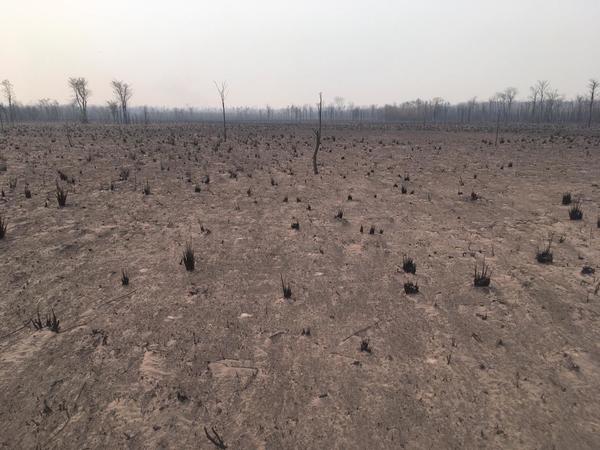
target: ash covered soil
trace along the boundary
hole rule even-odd
[[[600,194],[600,140],[598,133],[573,129],[519,130],[504,132],[496,149],[492,130],[405,126],[327,126],[319,159],[319,175],[312,174],[313,131],[305,125],[232,125],[227,142],[220,142],[218,125],[81,126],[17,125],[0,134],[1,215],[9,224],[0,243],[0,446],[6,448],[217,448],[206,435],[230,448],[598,448],[600,444],[600,294],[599,290],[600,230],[597,223]],[[572,220],[560,199],[567,190],[581,205],[583,220]],[[492,270],[490,287],[474,287],[474,270],[485,262]],[[32,325],[39,312],[43,324],[53,310],[60,323],[59,333]],[[195,271],[187,272],[180,259],[188,241],[195,251]],[[551,240],[552,264],[540,264],[535,255]],[[56,180],[67,192],[66,207],[57,207]],[[416,274],[403,271],[403,257],[414,258]],[[418,284],[418,294],[405,294],[404,283]],[[283,297],[281,276],[292,291],[290,300]],[[122,286],[122,270],[129,274],[129,285]]]

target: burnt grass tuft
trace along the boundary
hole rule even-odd
[[[482,264],[481,270],[478,269],[477,265],[475,266],[474,275],[474,287],[489,287],[491,280],[491,272],[488,265],[487,266],[484,260]]]
[[[68,193],[65,188],[63,188],[57,181],[56,186],[56,197],[58,205],[60,208],[65,207],[68,194]]]
[[[3,239],[6,235],[8,223],[7,219],[6,219],[2,216],[0,216],[0,239]]]
[[[282,274],[281,276],[281,280],[283,296],[286,299],[290,299],[292,296],[292,292],[291,287],[288,283],[287,286],[284,281]]]
[[[188,242],[186,245],[185,249],[184,249],[181,261],[184,265],[187,271],[194,271],[195,267],[195,257],[194,250],[193,250],[191,242]]]
[[[39,330],[46,328],[56,333],[60,332],[60,322],[57,318],[53,309],[51,309],[51,314],[47,314],[45,320],[42,320],[38,309],[37,313],[37,317],[30,319],[30,322],[34,328],[34,329]]]
[[[577,202],[569,209],[569,219],[575,221],[582,220],[583,216],[583,212],[581,208],[580,209],[580,204],[581,203]]]
[[[370,354],[372,353],[372,349],[370,346],[369,340],[367,339],[362,339],[361,342],[360,347],[360,351],[363,352]]]
[[[416,273],[416,264],[412,258],[410,257],[404,256],[403,259],[403,266],[402,266],[405,273],[417,274]]]
[[[119,177],[121,181],[127,181],[129,177],[130,173],[130,169],[126,167],[124,167],[120,169],[119,173]]]
[[[551,251],[551,247],[553,239],[553,237],[551,236],[546,247],[540,250],[539,247],[536,253],[536,259],[539,263],[546,264],[551,264],[553,261],[553,255]]]
[[[418,284],[414,283],[413,283],[409,281],[404,283],[404,290],[407,295],[411,295],[416,294],[420,291],[419,290]]]
[[[142,191],[144,194],[145,195],[150,195],[151,193],[151,189],[148,181],[146,180],[142,189]]]

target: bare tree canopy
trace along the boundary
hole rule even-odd
[[[590,79],[586,85],[586,92],[573,98],[567,98],[545,80],[536,81],[525,95],[521,96],[515,87],[508,87],[484,101],[473,97],[455,104],[437,96],[427,99],[419,98],[399,103],[388,103],[381,105],[357,105],[340,97],[334,97],[328,104],[322,103],[321,118],[329,123],[344,122],[393,122],[446,123],[496,123],[500,117],[500,129],[503,123],[570,123],[591,126],[598,123],[598,106],[597,95],[599,83],[596,79]],[[12,121],[48,121],[77,120],[93,122],[134,123],[148,123],[150,116],[155,122],[204,121],[220,121],[223,127],[222,139],[227,139],[229,124],[233,123],[254,121],[312,123],[318,120],[318,109],[312,104],[282,106],[275,108],[268,104],[262,107],[225,107],[228,90],[226,83],[215,83],[219,96],[221,108],[201,107],[178,107],[130,106],[133,91],[130,84],[118,80],[108,84],[114,92],[102,106],[88,103],[91,94],[86,78],[71,78],[68,83],[73,95],[73,103],[60,104],[54,100],[43,98],[32,104],[23,104],[16,101],[12,84],[7,80],[0,82],[0,114],[4,124]]]
[[[506,107],[507,109],[505,117],[508,118],[510,115],[511,110],[513,102],[515,98],[518,93],[518,90],[514,87],[509,87],[504,90],[504,96],[506,100]]]
[[[536,88],[539,100],[539,114],[541,120],[542,118],[543,121],[544,107],[544,98],[548,89],[550,85],[548,81],[546,80],[538,80],[536,85],[535,88]]]
[[[120,106],[122,115],[121,119],[123,123],[128,124],[129,122],[128,110],[127,109],[129,100],[131,99],[133,93],[130,85],[121,81],[113,80],[111,84],[115,95],[116,99]]]
[[[88,87],[88,83],[86,79],[82,77],[77,78],[73,77],[68,80],[69,85],[73,92],[73,97],[74,101],[78,108],[80,112],[80,119],[83,124],[88,122],[87,110],[88,100],[91,94],[91,92]]]

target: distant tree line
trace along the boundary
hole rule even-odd
[[[360,122],[415,123],[427,124],[444,123],[476,124],[481,123],[494,123],[498,126],[510,123],[565,123],[589,126],[600,121],[600,113],[596,98],[599,82],[593,79],[586,85],[587,93],[568,100],[544,80],[540,80],[530,88],[527,98],[517,100],[518,90],[510,86],[486,100],[474,98],[461,103],[451,103],[439,97],[383,105],[357,106],[337,96],[327,105],[323,103],[321,111],[314,105],[292,105],[282,108],[273,108],[268,105],[262,108],[238,107],[227,107],[227,119],[231,122],[316,122],[320,116],[328,123]],[[223,122],[223,130],[225,134],[225,84],[217,85],[221,108],[166,108],[128,105],[134,92],[129,84],[116,80],[110,83],[115,97],[102,105],[87,105],[92,93],[85,78],[69,78],[68,84],[72,92],[72,101],[66,105],[48,98],[40,99],[37,104],[24,105],[17,101],[13,85],[7,80],[0,82],[0,124],[22,122],[58,122],[71,121],[127,124],[132,123],[142,124],[168,122]]]

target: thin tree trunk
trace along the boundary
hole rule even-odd
[[[500,122],[500,109],[498,109],[496,125],[495,145],[496,149],[498,145],[499,130]]]
[[[314,174],[318,176],[317,158],[317,154],[319,150],[320,144],[320,131],[319,131],[317,132],[316,133],[316,144],[312,159],[313,161],[313,166]]]
[[[222,107],[223,123],[224,137],[224,141],[228,140],[227,139],[226,119],[225,112],[225,106],[224,99],[222,99]]]
[[[322,124],[322,95],[320,92],[319,97],[318,112],[319,126],[318,130],[315,130],[316,142],[315,148],[312,159],[313,161],[313,165],[314,175],[318,175],[317,159],[317,155],[320,147],[321,142]]]
[[[589,108],[588,127],[589,129],[591,126],[593,110],[594,95],[594,91],[592,91],[591,96]]]

